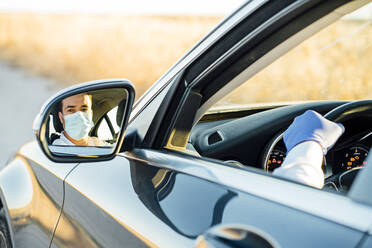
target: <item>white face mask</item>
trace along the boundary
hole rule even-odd
[[[64,116],[65,124],[65,130],[70,137],[76,140],[79,140],[87,136],[89,132],[94,125],[91,117],[89,114],[84,112],[78,111],[73,114],[67,115]]]

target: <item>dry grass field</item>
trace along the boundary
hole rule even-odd
[[[0,13],[0,57],[7,59],[18,65],[28,68],[37,73],[54,78],[66,84],[74,84],[80,82],[106,78],[126,78],[132,81],[135,85],[138,97],[168,69],[188,50],[214,26],[220,21],[223,17],[173,16],[130,16],[100,15],[22,14],[17,13],[13,14]]]
[[[146,16],[112,16],[102,15],[0,14],[0,56],[12,62],[30,69],[34,72],[54,78],[66,84],[72,84],[96,79],[121,77],[130,79],[135,85],[138,97],[198,40],[220,21],[222,17],[196,17],[192,16],[176,17]],[[224,99],[221,103],[243,103],[329,99],[355,99],[372,98],[372,26],[370,22],[350,21],[337,22],[314,36],[256,75],[247,83]]]
[[[219,102],[219,105],[232,104],[290,101],[325,100],[341,99],[345,100],[372,99],[372,23],[367,21],[360,21],[344,20],[335,23],[321,31],[298,46],[264,69]]]

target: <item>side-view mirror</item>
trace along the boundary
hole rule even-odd
[[[95,81],[73,86],[59,92],[48,100],[42,107],[33,124],[33,128],[39,143],[43,151],[52,161],[59,162],[81,162],[109,160],[119,151],[123,143],[124,135],[136,92],[129,80],[121,79],[116,80],[107,80]]]

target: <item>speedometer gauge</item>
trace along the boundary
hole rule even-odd
[[[274,149],[271,153],[268,161],[267,162],[266,167],[267,171],[273,172],[272,171],[275,169],[281,166],[284,160],[286,155],[285,152],[278,149]]]
[[[352,147],[347,150],[344,156],[343,163],[342,161],[341,165],[344,170],[348,170],[352,169],[356,167],[360,167],[365,165],[366,163],[366,158],[368,155],[368,150],[360,146],[354,146],[356,147]]]

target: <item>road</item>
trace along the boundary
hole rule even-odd
[[[5,63],[0,61],[0,104],[1,108],[0,129],[0,169],[4,166],[9,157],[23,144],[34,139],[32,127],[33,120],[43,103],[52,95],[62,88],[54,81],[44,78],[32,75],[18,68],[13,67]]]

